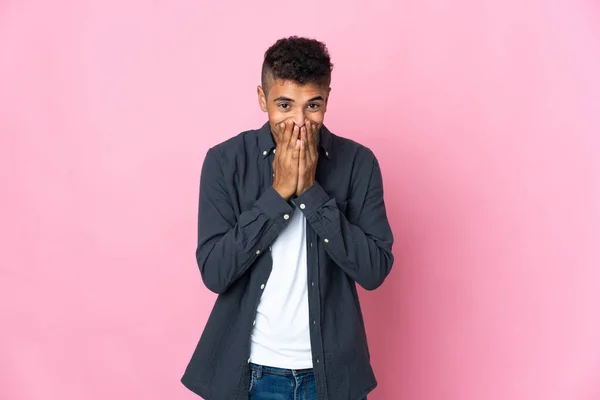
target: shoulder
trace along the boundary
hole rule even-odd
[[[244,131],[226,140],[215,145],[208,150],[208,152],[223,160],[229,160],[239,156],[240,154],[243,155],[253,151],[258,152],[258,139],[259,129],[253,129],[251,130]]]
[[[368,147],[356,141],[340,135],[330,132],[332,140],[332,151],[334,151],[337,156],[341,157],[345,160],[364,165],[372,165],[377,163],[377,159],[373,151]]]
[[[209,148],[206,154],[204,164],[208,163],[221,169],[226,173],[230,173],[239,169],[247,167],[250,160],[255,160],[259,158],[261,152],[260,143],[265,143],[264,137],[260,139],[265,133],[265,126],[261,127],[263,128],[247,130],[240,133]]]

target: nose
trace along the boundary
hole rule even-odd
[[[300,128],[301,128],[305,125],[306,117],[304,113],[305,112],[299,111],[301,112],[298,112],[292,117],[295,125],[296,125]]]

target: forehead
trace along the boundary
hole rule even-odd
[[[295,101],[296,102],[301,102],[320,96],[326,99],[329,88],[313,83],[300,84],[296,82],[287,80],[276,80],[270,83],[268,97],[271,99],[276,99],[280,97],[285,97]]]

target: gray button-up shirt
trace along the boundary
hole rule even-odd
[[[297,198],[286,202],[272,187],[273,177],[272,165],[275,146],[268,122],[261,129],[244,132],[208,150],[202,169],[200,183],[197,261],[203,281],[207,288],[219,295],[194,353],[182,379],[183,385],[207,400],[247,400],[250,380],[249,356],[251,334],[257,306],[272,269],[271,245],[288,223],[296,206],[303,212],[307,221],[307,264],[309,315],[316,323],[309,326],[318,400],[358,400],[367,395],[377,384],[371,366],[363,319],[355,283],[370,291],[379,287],[391,270],[394,259],[392,253],[393,236],[386,216],[381,173],[376,157],[369,149],[355,142],[333,134],[323,126],[319,133],[316,183]]]

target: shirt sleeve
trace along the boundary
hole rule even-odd
[[[232,204],[232,197],[226,187],[227,183],[217,149],[213,148],[208,151],[203,164],[200,181],[198,224],[198,242],[196,252],[196,258],[204,284],[210,290],[216,293],[223,293],[238,279],[271,244],[291,219],[293,207],[270,186],[255,203],[252,208],[237,215]]]
[[[356,224],[350,223],[338,207],[335,199],[330,197],[320,185],[316,183],[300,195],[295,201],[306,217],[307,221],[318,235],[322,245],[333,261],[341,268],[356,282],[367,290],[373,290],[380,286],[392,268],[394,258],[392,253],[393,235],[388,221],[384,202],[382,178],[380,167],[373,154],[370,171],[365,171],[367,186],[359,215]]]

